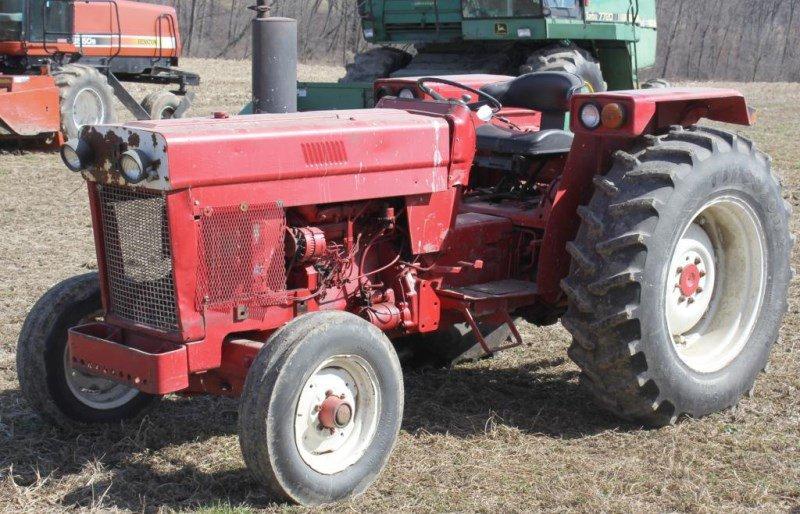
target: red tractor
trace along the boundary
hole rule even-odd
[[[0,0],[0,140],[28,138],[52,139],[58,142],[78,136],[81,126],[114,122],[113,99],[115,95],[138,120],[182,117],[192,101],[186,87],[199,84],[199,76],[176,69],[181,50],[181,42],[174,8],[125,0]],[[139,104],[123,86],[122,81],[176,85],[176,92],[162,91],[151,93]]]
[[[420,78],[402,98],[386,95],[376,109],[144,122],[86,128],[61,149],[65,164],[87,180],[99,270],[58,284],[36,304],[24,324],[17,352],[21,388],[33,408],[58,426],[72,427],[130,419],[166,394],[239,396],[239,433],[244,460],[255,477],[278,498],[310,505],[336,501],[365,491],[386,464],[400,428],[404,401],[403,376],[393,341],[412,339],[433,349],[458,339],[476,341],[486,355],[523,343],[513,321],[519,317],[540,325],[561,321],[575,338],[568,353],[582,370],[581,379],[606,409],[643,425],[664,426],[684,416],[703,416],[736,405],[765,366],[786,310],[792,242],[788,209],[768,158],[748,140],[728,131],[695,125],[701,118],[749,126],[753,119],[741,93],[724,89],[656,89],[594,94],[579,93],[583,81],[567,72],[542,72],[485,84],[461,84],[446,78]],[[536,130],[523,128],[498,114],[512,110],[537,111]]]

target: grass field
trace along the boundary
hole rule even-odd
[[[519,512],[535,510],[562,511],[797,511],[800,505],[800,295],[796,282],[791,293],[790,309],[771,360],[770,371],[759,379],[753,398],[745,398],[735,410],[651,432],[621,422],[598,409],[576,383],[577,368],[565,357],[569,339],[564,329],[523,327],[528,346],[482,362],[450,370],[407,373],[406,413],[398,445],[385,473],[366,495],[329,511],[436,511]],[[66,171],[55,154],[12,151],[0,154],[0,510],[8,512],[78,510],[119,511],[304,511],[284,505],[274,505],[249,476],[241,458],[236,433],[236,402],[226,400],[169,398],[145,418],[132,425],[67,437],[45,424],[28,409],[18,390],[14,360],[16,339],[28,309],[45,290],[62,279],[96,268],[85,190],[79,177]],[[758,126],[741,130],[774,157],[774,164],[784,181],[786,196],[800,213],[800,126],[796,115],[800,84],[736,84],[760,112]],[[249,99],[249,63],[195,60],[186,64],[204,77],[194,115],[223,110],[234,112]],[[335,78],[341,69],[303,66],[302,79]]]

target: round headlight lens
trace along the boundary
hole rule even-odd
[[[89,167],[92,153],[88,144],[84,141],[79,139],[69,141],[62,146],[60,150],[61,157],[67,168],[74,172],[79,172]]]
[[[589,129],[595,129],[601,124],[601,113],[599,107],[593,103],[587,103],[580,109],[580,118],[583,125]]]
[[[412,89],[408,88],[403,88],[405,89],[400,90],[398,96],[399,98],[406,99],[413,99],[417,98],[415,93]]]
[[[128,150],[122,154],[120,161],[120,172],[128,183],[135,184],[140,182],[147,178],[148,174],[146,170],[146,160],[140,151],[136,150]]]

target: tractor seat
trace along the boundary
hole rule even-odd
[[[543,155],[566,153],[570,151],[573,139],[573,133],[558,129],[548,129],[535,132],[524,132],[500,127],[495,125],[488,124],[476,128],[478,150],[489,151],[493,153],[521,155],[533,157]]]
[[[563,129],[566,115],[570,108],[570,101],[573,94],[581,90],[585,85],[583,80],[575,74],[564,72],[550,71],[546,72],[536,72],[523,75],[508,81],[485,85],[481,90],[497,99],[506,107],[514,107],[534,110],[542,113],[541,129]]]

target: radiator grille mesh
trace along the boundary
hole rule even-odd
[[[201,219],[199,245],[198,296],[198,306],[214,309],[225,309],[241,306],[249,307],[250,317],[258,316],[259,307],[274,305],[286,301],[285,251],[284,247],[285,215],[281,206],[275,203],[270,204],[225,206],[206,209]]]
[[[164,196],[113,186],[98,186],[102,222],[106,271],[109,283],[110,303],[110,312],[121,318],[165,331],[177,331],[178,326],[169,232]]]

